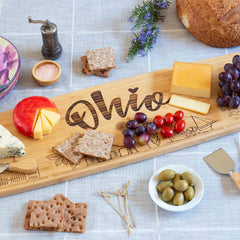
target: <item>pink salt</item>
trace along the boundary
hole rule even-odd
[[[59,71],[57,66],[53,64],[49,63],[45,64],[44,64],[37,68],[35,72],[35,76],[39,79],[45,81],[50,80],[57,76],[57,75]]]

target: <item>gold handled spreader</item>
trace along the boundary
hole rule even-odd
[[[30,161],[27,159],[25,160],[18,161],[7,163],[0,163],[0,174],[6,170],[13,172],[16,172],[28,174],[36,172],[37,168],[37,164],[35,160]]]
[[[238,190],[240,191],[240,175],[238,172],[234,171],[235,165],[235,164],[228,154],[226,153],[224,149],[220,148],[211,154],[205,157],[204,158],[205,161],[216,171],[222,174],[229,174],[231,178],[235,184]]]

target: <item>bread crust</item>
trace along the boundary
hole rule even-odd
[[[223,48],[228,47],[232,47],[240,45],[240,0],[176,0],[177,11],[179,18],[183,23],[190,33],[199,40],[211,46]]]

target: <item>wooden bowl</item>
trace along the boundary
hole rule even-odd
[[[32,75],[35,80],[39,85],[43,86],[47,86],[51,85],[55,83],[60,79],[61,73],[61,68],[58,63],[54,62],[56,61],[47,60],[43,60],[34,65],[33,69],[32,70]],[[46,79],[44,79],[40,77],[39,76],[38,72],[37,72],[40,68],[41,67],[44,71],[50,71],[50,69],[47,70],[48,67],[52,65],[54,65],[54,68],[57,69],[58,72],[56,74],[52,74],[52,77],[51,75],[50,79],[48,75]],[[43,67],[46,66],[46,69],[44,70]]]

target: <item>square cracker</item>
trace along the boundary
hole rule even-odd
[[[94,130],[88,129],[85,133],[83,137],[79,139],[78,143],[79,144],[75,147],[74,152],[80,152],[81,154],[90,156],[100,158],[107,160],[110,159],[110,155],[113,142],[113,135],[100,132]]]
[[[33,201],[32,206],[32,208],[30,220],[30,227],[37,228],[39,228],[39,230],[45,230],[62,231],[63,229],[64,216],[65,208],[65,203],[60,201],[56,201],[50,200],[48,201]]]
[[[32,210],[32,206],[34,202],[37,203],[40,201],[35,201],[31,200],[28,202],[27,209],[25,217],[24,225],[24,229],[29,230],[35,230],[36,228],[30,226],[30,219]]]
[[[65,209],[63,227],[63,231],[68,232],[81,233],[85,232],[85,226],[86,222],[87,212],[88,205],[85,203],[74,203],[72,202],[62,194],[57,194],[50,200],[61,201],[64,203],[65,203]]]
[[[81,134],[79,133],[75,133],[74,135],[60,144],[53,148],[58,152],[58,153],[66,158],[73,163],[76,164],[79,162],[82,157],[82,154],[78,153],[74,153],[74,151],[73,151],[78,142],[78,140],[81,136]]]
[[[115,68],[115,55],[112,48],[110,47],[105,47],[107,48],[103,48],[94,50],[90,50],[86,51],[86,54],[89,67],[90,71],[107,70],[114,68]]]
[[[82,56],[81,59],[83,66],[82,72],[85,74],[90,75],[94,75],[102,77],[108,78],[110,73],[110,70],[106,70],[92,71],[89,69],[89,67],[88,63],[87,58],[86,56]]]

